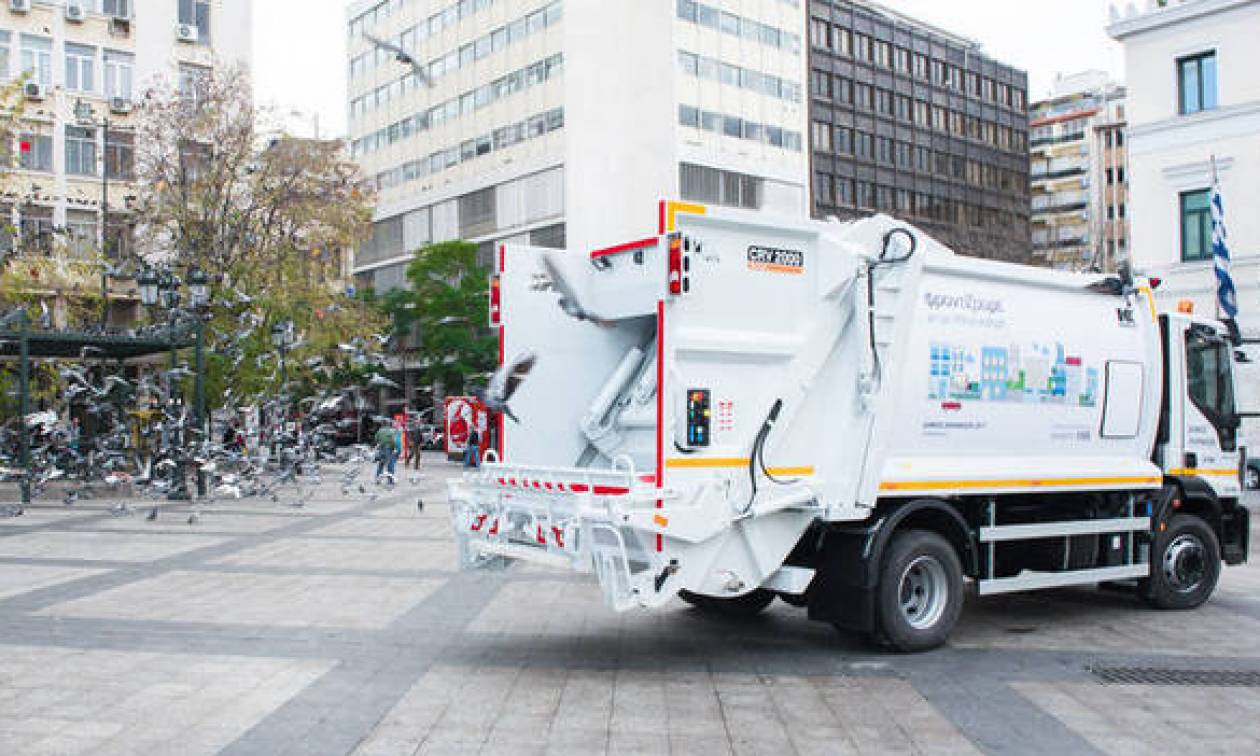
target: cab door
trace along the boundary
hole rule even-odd
[[[1237,497],[1240,493],[1238,438],[1239,420],[1235,404],[1233,350],[1225,334],[1208,324],[1192,322],[1185,328],[1181,341],[1183,346],[1184,384],[1181,430],[1182,454],[1180,460],[1168,460],[1171,467],[1180,462],[1182,468],[1169,470],[1174,476],[1198,478],[1211,487],[1217,497]]]

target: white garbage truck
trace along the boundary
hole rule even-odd
[[[1213,593],[1222,565],[1246,561],[1249,515],[1240,501],[1239,415],[1233,403],[1233,348],[1221,324],[1188,312],[1157,313],[1150,278],[1062,272],[959,256],[912,226],[883,215],[846,223],[772,219],[763,214],[662,202],[655,235],[605,250],[500,249],[491,292],[491,320],[500,330],[502,362],[533,368],[517,377],[484,465],[449,484],[452,521],[464,567],[523,560],[593,573],[613,610],[660,607],[677,596],[701,609],[734,614],[758,613],[777,597],[841,628],[865,632],[899,651],[926,650],[944,642],[958,619],[968,585],[983,595],[1083,584],[1127,583],[1158,608],[1198,607]]]

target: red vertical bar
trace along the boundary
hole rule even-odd
[[[663,200],[659,202],[658,213],[658,233],[662,234],[666,233],[666,225],[667,205],[666,201]]]
[[[502,367],[505,361],[505,330],[503,314],[502,283],[502,276],[505,271],[505,245],[500,245],[499,252],[498,268],[500,277],[500,316],[498,365]],[[505,431],[505,419],[503,413],[499,413],[497,420],[498,429],[496,449],[501,463],[504,457],[505,441],[504,435]]]
[[[664,419],[664,368],[665,350],[664,311],[665,306],[663,300],[658,300],[657,313],[656,372],[657,385],[656,398],[656,484],[658,491],[663,488],[664,465],[663,423]],[[663,536],[660,532],[656,534],[656,549],[658,553],[663,551]],[[663,501],[659,497],[656,501],[656,508],[663,508]]]

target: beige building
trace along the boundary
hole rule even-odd
[[[1238,305],[1237,322],[1246,338],[1260,339],[1260,214],[1253,208],[1260,189],[1260,47],[1256,44],[1260,22],[1260,0],[1185,0],[1114,8],[1109,34],[1124,45],[1129,91],[1128,145],[1131,170],[1132,261],[1137,269],[1164,279],[1157,293],[1166,308],[1192,303],[1198,313],[1210,316],[1218,314],[1209,201],[1214,180],[1219,180]],[[1238,405],[1242,411],[1260,411],[1260,347],[1253,343],[1244,347],[1252,363],[1239,366]],[[1244,421],[1244,435],[1250,448],[1260,442],[1260,420]]]
[[[217,61],[250,63],[252,10],[247,0],[1,0],[0,5],[0,77],[9,82],[26,74],[24,124],[9,147],[17,154],[16,166],[0,197],[0,213],[18,233],[5,235],[4,245],[36,257],[63,248],[70,256],[90,257],[104,246],[110,258],[124,257],[132,250],[135,142],[133,116],[134,105],[156,81],[187,82]]]
[[[1051,96],[1031,106],[1030,131],[1033,242],[1036,259],[1052,267],[1071,270],[1113,270],[1118,261],[1128,256],[1128,175],[1126,137],[1126,90],[1100,71],[1089,71],[1056,79]]]

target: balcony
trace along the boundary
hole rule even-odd
[[[1063,212],[1071,212],[1084,209],[1088,206],[1089,194],[1085,191],[1073,191],[1071,192],[1060,192],[1035,196],[1032,199],[1032,212],[1052,213]]]
[[[1088,169],[1088,161],[1083,157],[1068,156],[1054,158],[1047,161],[1043,160],[1037,161],[1031,166],[1031,179],[1053,179],[1062,178],[1085,174]]]

